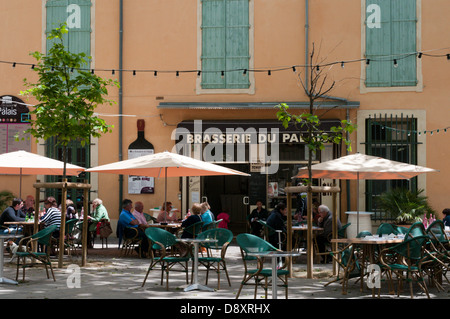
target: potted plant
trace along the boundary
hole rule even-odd
[[[390,217],[395,220],[395,223],[400,224],[411,224],[418,221],[422,221],[422,217],[425,216],[429,217],[436,214],[432,207],[428,204],[428,198],[422,194],[424,190],[411,191],[411,190],[403,188],[395,188],[380,195],[378,199],[378,208],[386,213],[386,217]]]
[[[9,191],[1,191],[0,194],[0,214],[9,206],[10,206],[12,201],[14,197],[13,193],[12,193]]]

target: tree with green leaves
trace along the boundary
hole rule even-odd
[[[352,133],[356,128],[350,121],[342,120],[340,126],[331,127],[331,132],[324,132],[320,127],[321,122],[320,119],[328,110],[318,115],[322,101],[329,99],[328,93],[335,87],[335,81],[328,81],[328,75],[324,69],[313,65],[314,53],[314,46],[310,56],[311,62],[309,66],[309,86],[299,77],[300,82],[309,100],[309,112],[305,112],[300,114],[295,114],[290,112],[288,103],[281,103],[275,107],[278,108],[277,115],[278,120],[282,122],[282,125],[286,128],[291,125],[293,125],[302,132],[302,138],[308,148],[308,166],[309,180],[307,183],[312,183],[312,174],[311,169],[313,154],[324,149],[325,144],[332,143],[340,145],[342,142],[346,144],[348,150],[351,151],[351,141],[345,137],[346,133]]]
[[[26,132],[38,139],[46,140],[55,136],[58,144],[62,147],[64,165],[63,180],[66,176],[67,150],[70,141],[79,141],[83,147],[92,137],[99,137],[104,133],[111,132],[113,126],[109,125],[102,119],[96,116],[94,112],[97,106],[105,104],[113,105],[114,101],[106,99],[108,86],[118,86],[118,81],[106,80],[91,72],[86,67],[89,57],[84,53],[71,53],[64,47],[63,38],[69,31],[64,23],[57,28],[53,29],[47,37],[55,42],[45,55],[37,51],[30,54],[36,59],[37,63],[32,69],[39,75],[37,83],[30,83],[27,79],[23,79],[28,89],[19,94],[26,96],[33,96],[39,102],[31,112],[30,122],[31,126]]]
[[[343,141],[351,151],[351,141],[346,138],[345,134],[354,132],[355,127],[350,121],[342,120],[340,126],[332,127],[330,132],[324,132],[320,127],[321,122],[320,119],[327,111],[319,113],[321,102],[331,98],[327,95],[335,87],[335,81],[328,81],[328,75],[324,69],[313,65],[314,53],[314,45],[310,58],[310,64],[304,69],[309,71],[309,84],[298,77],[309,100],[309,112],[305,112],[300,114],[295,114],[290,111],[287,103],[281,103],[275,107],[278,108],[277,115],[278,120],[282,122],[282,125],[286,128],[291,125],[295,127],[301,132],[303,141],[305,142],[308,148],[308,179],[306,183],[308,191],[307,216],[307,222],[308,228],[306,236],[307,238],[307,260],[308,278],[312,278],[312,266],[313,262],[312,247],[312,198],[311,194],[312,178],[312,162],[313,154],[324,149],[325,144],[332,143],[340,145]],[[337,225],[333,221],[333,237],[337,234],[336,230]],[[290,220],[288,216],[288,224]]]

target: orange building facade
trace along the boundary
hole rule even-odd
[[[310,76],[320,71],[327,76],[326,85],[335,85],[314,111],[323,121],[322,128],[326,131],[344,119],[357,125],[357,130],[348,137],[352,140],[352,151],[374,155],[434,168],[440,171],[402,182],[337,182],[341,189],[339,204],[341,219],[346,220],[345,210],[356,210],[356,186],[360,189],[359,210],[376,210],[376,197],[382,191],[397,186],[424,189],[434,209],[439,212],[448,206],[446,181],[450,176],[447,160],[450,149],[446,134],[450,112],[445,105],[448,101],[450,37],[445,31],[449,24],[444,13],[450,9],[449,1],[398,0],[276,0],[53,0],[1,0],[0,86],[2,99],[1,127],[4,137],[2,153],[20,148],[51,157],[49,142],[30,140],[19,145],[10,136],[27,125],[23,118],[10,116],[14,105],[26,105],[30,110],[37,101],[20,96],[20,91],[25,89],[23,79],[37,80],[30,64],[35,63],[29,52],[47,50],[46,31],[58,22],[66,22],[73,37],[67,42],[71,50],[87,52],[92,58],[88,67],[100,76],[120,80],[121,88],[110,88],[108,98],[117,101],[115,105],[98,107],[97,113],[114,127],[113,132],[91,141],[91,145],[80,153],[76,164],[92,167],[151,152],[176,151],[250,173],[251,177],[211,177],[169,178],[167,199],[184,214],[194,202],[208,200],[215,215],[226,210],[231,216],[231,228],[236,232],[247,231],[246,217],[259,199],[271,210],[277,202],[285,200],[284,188],[298,169],[307,163],[307,150],[297,129],[284,129],[276,119],[276,104],[287,103],[291,111],[299,114],[308,110],[309,102],[303,86],[311,85]],[[92,174],[87,177],[92,185],[90,199],[101,197],[114,223],[118,219],[121,200],[125,198],[143,202],[146,210],[160,206],[164,199],[164,179],[142,180],[127,176]],[[313,159],[317,163],[347,154],[345,146],[326,145]],[[2,175],[0,179],[0,188],[18,194],[18,177]],[[138,137],[138,120],[145,120],[144,137],[151,145],[128,148]],[[34,194],[35,176],[25,176],[22,194]],[[330,197],[324,195],[318,200],[331,206]],[[252,144],[248,139],[249,133],[255,133],[256,139]]]

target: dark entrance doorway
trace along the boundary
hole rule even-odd
[[[247,216],[249,212],[248,198],[249,190],[249,177],[243,176],[206,176],[202,178],[202,193],[206,198],[211,207],[211,211],[217,216],[220,212],[224,211],[230,215],[230,223],[227,227],[235,234],[247,232]],[[228,165],[222,165],[237,170],[248,173],[249,169],[249,164],[232,164]]]

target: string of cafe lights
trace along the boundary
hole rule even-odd
[[[378,122],[372,122],[372,123],[377,125],[386,130],[391,131],[397,134],[406,134],[409,136],[412,134],[418,134],[419,136],[423,135],[427,135],[433,136],[434,133],[438,134],[441,132],[447,133],[448,130],[450,130],[450,126],[435,129],[431,130],[422,130],[424,131],[415,130],[401,129],[382,124]]]
[[[276,72],[292,70],[291,71],[296,73],[298,69],[307,68],[312,68],[318,71],[322,68],[339,65],[343,68],[348,64],[365,62],[368,67],[372,63],[382,62],[383,63],[392,63],[394,68],[398,67],[402,60],[415,55],[418,59],[422,59],[425,56],[435,58],[446,58],[446,60],[450,61],[450,53],[437,54],[429,53],[438,51],[450,49],[450,48],[441,48],[439,49],[435,49],[423,51],[419,51],[401,54],[380,56],[376,58],[364,58],[348,60],[342,60],[324,63],[312,64],[300,64],[296,65],[275,67],[257,68],[252,69],[248,68],[242,68],[223,70],[200,70],[196,69],[180,70],[168,70],[146,69],[126,69],[104,68],[71,68],[70,72],[79,71],[85,71],[90,72],[93,74],[99,72],[108,72],[114,75],[118,72],[131,73],[135,76],[139,73],[148,73],[153,74],[155,78],[160,74],[175,74],[176,78],[183,74],[194,73],[200,76],[204,73],[217,73],[224,77],[225,73],[236,72],[240,72],[244,76],[251,72],[256,73],[265,73],[269,76]],[[36,63],[32,63],[0,60],[0,64],[8,64],[15,68],[18,66],[26,66],[33,70],[36,66]],[[60,67],[57,66],[50,66],[51,71]]]
[[[428,134],[432,136],[434,133],[438,133],[442,132],[447,133],[447,130],[450,130],[450,126],[445,127],[432,130],[424,130],[424,131],[400,129],[388,126],[378,122],[371,122],[377,125],[384,129],[389,130],[398,134],[406,134],[409,136],[412,134],[424,135]],[[161,117],[161,115],[148,115],[124,114],[101,113],[96,112],[93,114],[97,116],[108,117]],[[28,106],[35,107],[35,105],[15,101],[12,103]],[[0,102],[4,102],[7,103],[11,102],[10,100],[0,99]]]

